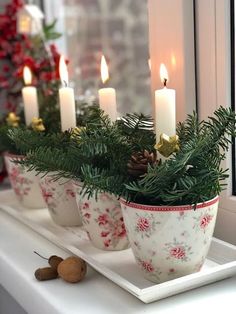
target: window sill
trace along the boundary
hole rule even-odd
[[[236,223],[236,210],[232,208],[231,210],[220,207],[218,213],[215,232],[214,236],[225,241],[233,244],[236,245],[236,227],[235,229]]]
[[[46,262],[33,253],[34,249],[38,251],[43,255],[48,256],[55,254],[66,257],[68,253],[54,245],[25,226],[2,212],[0,212],[0,283],[21,306],[26,312],[35,314],[48,313],[57,314],[61,313],[74,314],[79,312],[84,313],[118,314],[119,312],[140,314],[142,313],[153,314],[158,312],[169,314],[173,313],[178,314],[190,313],[194,307],[196,312],[202,312],[203,308],[215,314],[219,314],[225,311],[225,304],[227,304],[227,313],[232,314],[235,312],[234,307],[234,301],[236,297],[236,276],[211,285],[199,288],[179,295],[146,305],[105,278],[90,268],[85,280],[79,284],[72,285],[66,283],[59,279],[45,282],[37,282],[34,278],[33,273],[37,268],[46,266]]]

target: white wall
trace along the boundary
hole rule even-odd
[[[149,42],[151,62],[151,74],[152,88],[153,104],[154,102],[154,91],[162,87],[159,72],[160,64],[164,63],[167,67],[170,79],[167,87],[176,89],[177,102],[177,121],[183,121],[186,117],[186,113],[191,113],[195,108],[195,73],[194,50],[194,28],[193,1],[187,0],[148,0],[149,18]]]

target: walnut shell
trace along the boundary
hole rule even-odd
[[[66,281],[71,283],[75,283],[81,281],[85,276],[87,270],[87,266],[85,261],[78,257],[69,257],[64,260],[58,265],[57,271],[60,277]]]

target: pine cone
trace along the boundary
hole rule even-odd
[[[145,150],[142,152],[134,153],[131,157],[131,158],[127,165],[128,169],[128,174],[132,175],[133,176],[138,177],[147,173],[148,165],[154,166],[155,165],[159,163],[159,162],[155,153],[153,152],[151,152],[151,153],[146,150]]]

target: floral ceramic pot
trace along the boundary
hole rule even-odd
[[[97,200],[93,197],[89,199],[85,196],[81,196],[81,187],[75,184],[77,201],[81,214],[82,218],[83,226],[87,233],[89,238],[94,246],[100,249],[105,250],[123,250],[129,248],[129,243],[126,235],[126,231],[124,223],[120,205],[117,199],[113,196],[107,193],[99,193],[97,199]]]
[[[1,153],[0,156],[0,183],[4,181],[4,180],[7,175],[6,167],[4,161],[3,155]]]
[[[21,165],[13,163],[13,160],[25,158],[23,156],[6,153],[5,152],[4,157],[5,163],[11,185],[18,199],[25,207],[34,209],[45,208],[46,205],[42,197],[41,192],[39,185],[39,179],[36,175],[35,171],[28,171]]]
[[[149,206],[133,203],[127,203],[121,199],[121,205],[128,236],[133,253],[138,264],[145,278],[153,282],[159,283],[170,280],[199,271],[204,262],[209,249],[214,229],[218,207],[218,197],[207,202],[197,204],[196,210],[192,205],[176,206]]]
[[[71,180],[61,178],[61,179],[55,181],[53,174],[48,174],[40,179],[40,185],[43,197],[48,207],[50,215],[53,221],[57,224],[63,226],[78,226],[82,225],[81,217],[77,206],[73,184]]]

